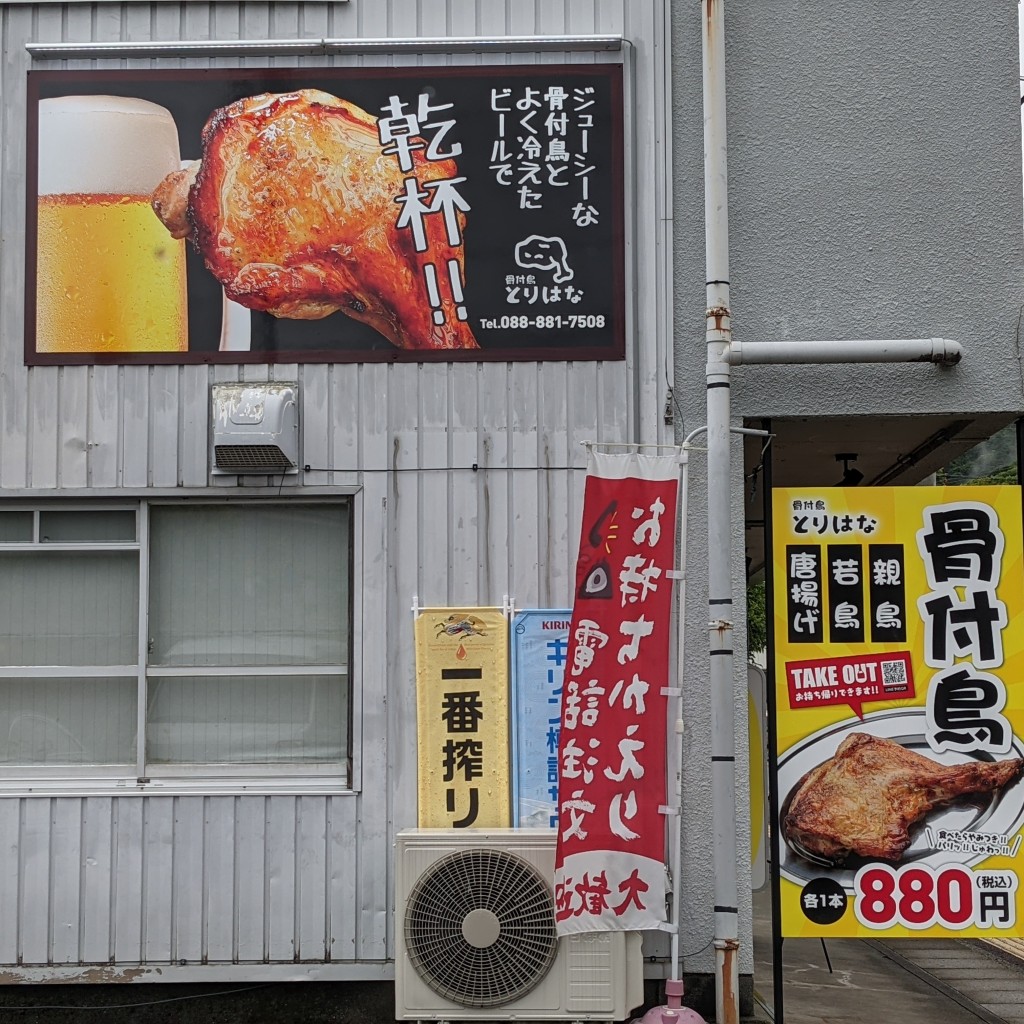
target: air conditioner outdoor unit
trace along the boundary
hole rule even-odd
[[[482,830],[415,829],[398,832],[396,848],[396,1020],[569,1020],[622,1021],[643,1002],[643,968],[640,933],[592,932],[558,939],[555,932],[553,891],[555,831],[506,829]]]
[[[299,442],[297,384],[276,382],[263,384],[233,384],[213,385],[211,398],[213,429],[213,475],[272,475],[297,473]]]

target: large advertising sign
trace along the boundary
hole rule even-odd
[[[619,65],[539,65],[372,68],[35,71],[29,73],[25,359],[29,364],[431,360],[622,359],[625,337],[622,69]]]
[[[418,776],[418,823],[420,827],[461,828],[510,827],[509,768],[508,621],[500,608],[472,608],[468,609],[425,609],[415,620]]]
[[[608,455],[591,452],[586,484],[576,585],[563,687],[559,761],[559,811],[555,868],[556,927],[560,935],[589,931],[657,928],[665,919],[665,819],[662,811],[666,800],[667,694],[671,646],[678,456]]]
[[[1022,841],[1024,837],[1024,714],[1024,575],[1020,487],[820,488],[777,489],[773,493],[774,642],[782,936],[1005,937],[1023,934]]]

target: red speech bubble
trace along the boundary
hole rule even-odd
[[[914,698],[915,692],[910,652],[892,652],[881,654],[867,654],[841,658],[788,662],[785,667],[790,705],[791,709],[822,707],[847,703],[859,719],[863,717],[862,705],[866,703]]]

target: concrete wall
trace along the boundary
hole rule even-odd
[[[966,357],[954,370],[927,366],[740,367],[733,375],[733,417],[898,414],[957,411],[1015,411],[1024,407],[1017,329],[1022,302],[1021,171],[1016,2],[1000,0],[980,9],[923,0],[894,4],[873,0],[840,7],[803,0],[725,4],[733,331],[738,341],[947,336],[963,343]],[[677,437],[705,422],[704,241],[700,4],[675,4],[673,10],[676,387],[684,422],[677,424]],[[687,753],[684,906],[693,910],[688,948],[698,948],[712,929],[710,901],[705,898],[713,873],[710,832],[691,827],[711,817],[707,742],[710,714],[707,674],[706,550],[699,522],[706,515],[703,462],[695,455],[691,512],[695,524],[689,556]],[[734,580],[744,578],[741,449],[734,444]],[[737,778],[745,779],[745,668],[736,659]],[[741,939],[746,947],[749,889],[740,876]],[[745,616],[741,593],[736,595],[737,651],[742,651]],[[741,789],[740,849],[748,832]],[[704,970],[707,953],[686,962]],[[750,970],[749,949],[743,950],[741,971]]]
[[[966,358],[952,371],[914,366],[871,368],[744,368],[736,373],[735,404],[742,415],[835,414],[837,397],[848,413],[1019,410],[1024,402],[1017,333],[1022,300],[1021,162],[1016,2],[997,0],[979,11],[925,0],[892,5],[873,0],[837,10],[804,0],[726,6],[733,326],[738,340],[756,341],[855,338],[948,337],[962,342]],[[675,39],[677,284],[681,368],[693,353],[704,362],[698,336],[704,299],[702,195],[693,186],[700,169],[699,15],[677,10]]]

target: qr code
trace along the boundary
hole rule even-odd
[[[905,689],[908,684],[907,663],[903,660],[881,661],[883,688],[888,689]]]

